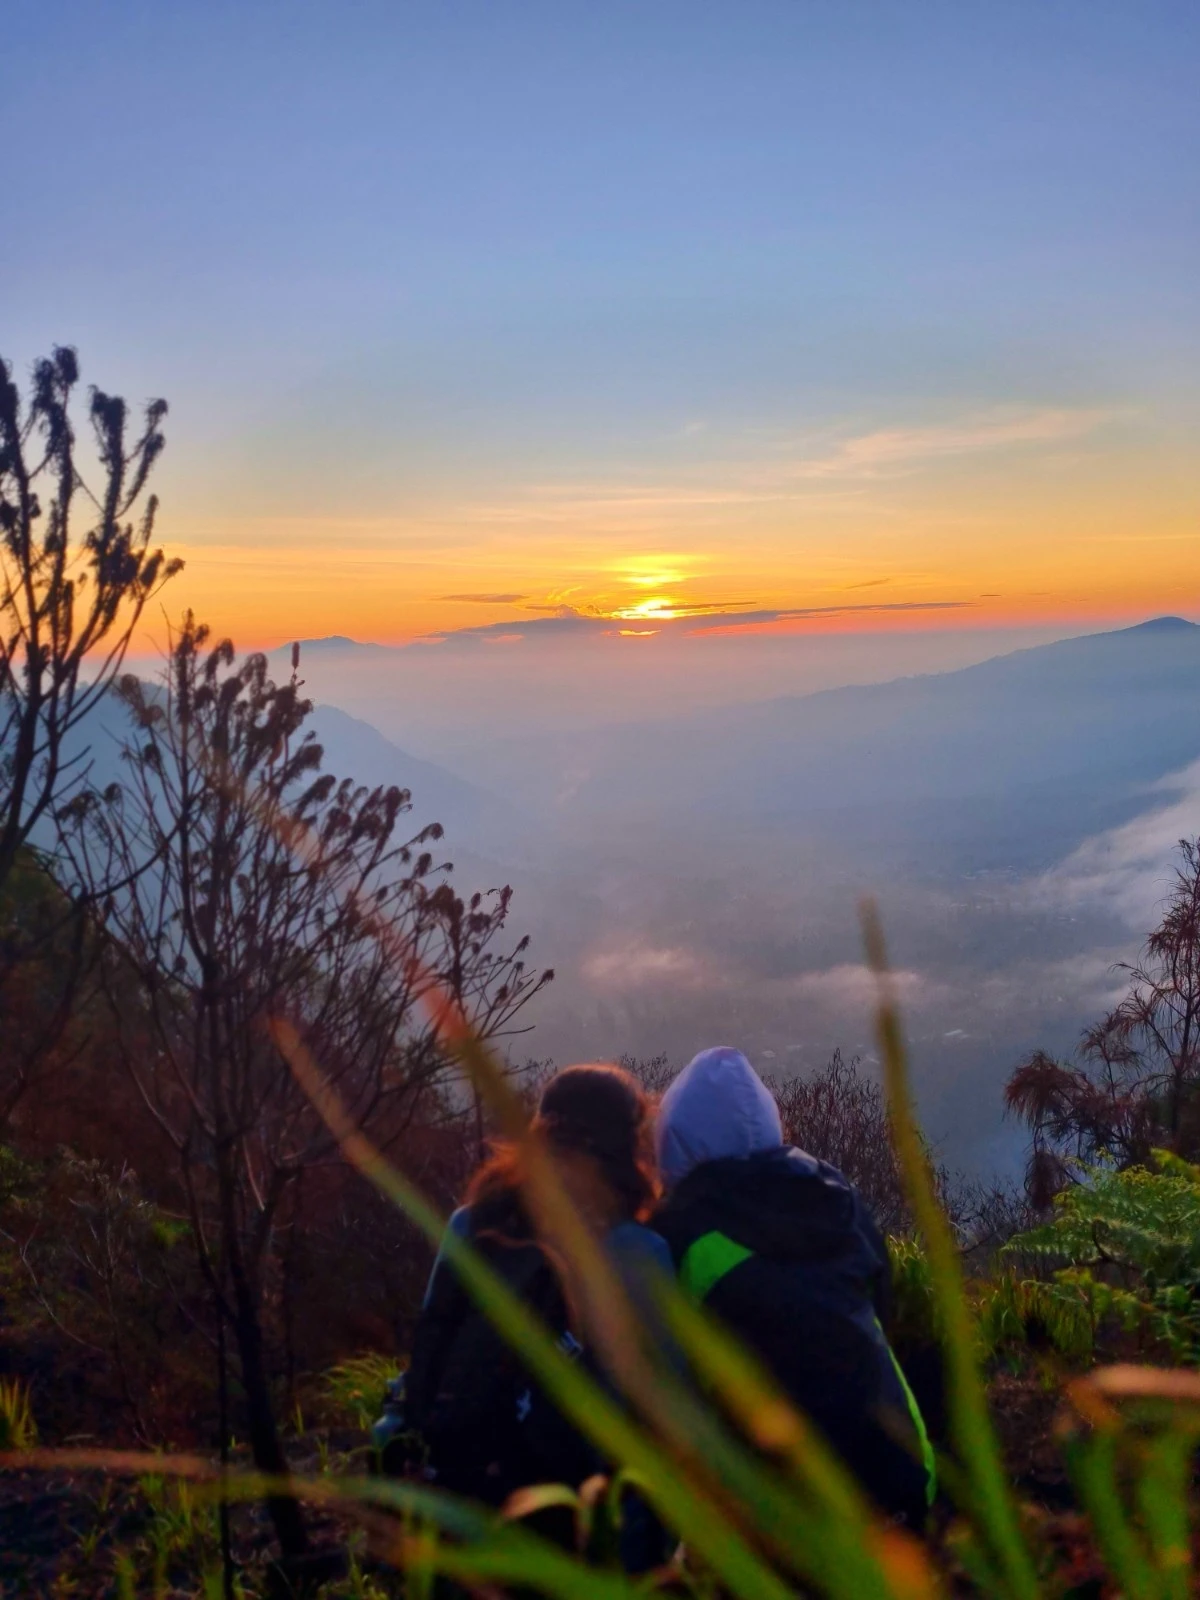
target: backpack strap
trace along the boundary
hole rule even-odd
[[[696,1301],[702,1302],[728,1273],[753,1256],[754,1252],[741,1245],[724,1233],[714,1230],[697,1237],[687,1248],[680,1263],[679,1276],[681,1287]]]

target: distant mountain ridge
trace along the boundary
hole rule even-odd
[[[975,664],[944,671],[900,677],[873,684],[848,685],[757,702],[758,706],[777,705],[783,701],[797,703],[829,696],[848,696],[889,690],[901,684],[970,681],[973,675],[1018,674],[1028,669],[1036,674],[1047,668],[1051,673],[1080,668],[1089,672],[1106,666],[1121,674],[1149,668],[1152,672],[1174,660],[1159,653],[1158,645],[1166,641],[1168,650],[1177,643],[1185,654],[1180,659],[1188,660],[1191,649],[1200,649],[1200,625],[1178,616],[1162,616],[1120,629],[1080,635],[995,655]],[[1144,654],[1137,647],[1147,642],[1150,650]],[[1121,640],[1129,642],[1124,646],[1114,644]]]
[[[518,631],[532,638],[569,631],[588,630],[608,631],[613,625],[613,619],[600,615],[596,616],[572,614],[567,616],[522,618],[516,621],[452,629],[442,633],[428,634],[413,642],[426,643],[436,640],[471,639],[499,631]],[[407,645],[360,641],[344,635],[331,635],[298,640],[302,658],[305,653],[388,654],[407,649]],[[1113,632],[1130,634],[1141,630],[1162,631],[1182,630],[1200,626],[1181,617],[1168,615],[1151,619]],[[721,613],[721,620],[729,623],[761,619],[760,614]],[[291,651],[293,644],[287,641],[268,652],[269,656],[281,656]],[[687,618],[693,625],[712,622],[710,617]],[[1104,637],[1108,635],[1098,634],[1081,637]]]
[[[536,815],[554,819],[562,838],[597,827],[610,838],[632,829],[792,831],[814,827],[867,839],[957,840],[961,859],[1006,860],[1018,850],[1034,863],[1146,806],[1146,786],[1200,758],[1200,624],[1166,615],[1130,627],[1033,646],[956,670],[691,712],[658,722],[593,728],[553,740],[501,739],[502,758],[482,784],[407,753],[371,724],[332,705],[319,704],[311,722],[325,749],[325,769],[369,784],[394,783],[413,792],[413,829],[436,820],[446,828],[449,847],[508,858]],[[113,702],[97,712],[92,740],[97,779],[118,777]],[[341,635],[301,645],[305,649],[342,646]],[[348,642],[356,651],[390,653],[387,647]]]
[[[363,653],[385,653],[397,647],[371,642],[359,641],[343,635],[330,635],[281,644],[266,652],[269,657],[288,657],[297,643],[301,654],[301,664],[306,653],[328,653],[336,651]]]
[[[391,742],[373,726],[333,706],[316,705],[305,728],[315,734],[323,750],[322,770],[370,787],[395,786],[410,791],[412,810],[402,825],[414,833],[435,821],[444,827],[448,855],[463,851],[490,856],[519,838],[524,824],[510,803],[438,765],[415,757]],[[86,748],[90,782],[99,789],[126,780],[127,772],[121,753],[121,745],[134,731],[120,700],[111,695],[104,697],[70,739],[68,757],[81,757]]]
[[[392,743],[376,727],[332,705],[316,705],[309,724],[324,749],[323,769],[368,785],[396,785],[412,792],[411,826],[415,829],[437,821],[444,827],[450,847],[463,842],[475,850],[500,850],[518,834],[523,826],[516,810],[508,802],[433,763],[417,758]]]
[[[868,781],[880,800],[985,795],[1029,784],[1102,773],[1132,781],[1155,777],[1200,755],[1200,627],[1180,619],[1154,619],[1147,624],[1038,646],[949,672],[772,700],[722,718],[721,735],[729,740],[720,763],[727,775],[748,759],[756,763],[759,788],[771,781],[810,803],[835,804],[861,799]],[[803,771],[804,747],[819,743],[822,759],[820,771]]]
[[[1028,867],[1146,806],[1145,787],[1200,757],[1200,627],[1182,618],[1156,618],[1131,627],[1027,648],[955,670],[693,712],[656,723],[610,726],[544,745],[524,740],[486,779],[502,793],[565,795],[555,810],[560,828],[600,827],[612,834],[660,825],[715,833],[831,829],[842,837],[924,839],[933,850],[944,836],[960,839],[964,859],[977,849],[991,862],[1020,854]]]

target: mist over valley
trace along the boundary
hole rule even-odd
[[[412,788],[414,824],[441,821],[459,889],[514,884],[513,931],[532,935],[532,961],[557,971],[511,1052],[567,1060],[665,1053],[678,1062],[713,1041],[739,1044],[762,1069],[786,1075],[820,1066],[835,1047],[872,1059],[871,984],[862,964],[857,905],[863,893],[879,898],[898,973],[924,1118],[946,1157],[971,1166],[1013,1168],[1022,1137],[1001,1119],[1000,1088],[1011,1067],[1035,1045],[1069,1053],[1081,1029],[1121,991],[1111,966],[1134,955],[1166,888],[1175,840],[1195,830],[1200,779],[1200,626],[1166,617],[1133,628],[1037,644],[952,670],[734,703],[676,707],[615,721],[599,693],[590,716],[552,730],[524,727],[520,697],[480,720],[473,741],[444,725],[455,766],[417,756],[364,720],[367,683],[390,735],[400,719],[392,669],[407,654],[340,642],[302,649],[301,674],[320,702],[313,720],[331,771]],[[473,658],[482,696],[499,697],[533,669],[553,670],[559,644],[537,639]],[[343,690],[358,716],[324,703]]]

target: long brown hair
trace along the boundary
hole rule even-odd
[[[532,1126],[554,1150],[590,1157],[624,1220],[641,1220],[651,1210],[658,1191],[650,1139],[652,1102],[635,1078],[621,1067],[605,1064],[569,1066],[553,1076],[543,1089]],[[506,1212],[525,1215],[519,1198],[524,1174],[519,1148],[500,1142],[471,1178],[466,1195],[467,1203],[497,1215]]]

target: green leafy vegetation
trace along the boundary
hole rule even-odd
[[[1200,1349],[1200,1169],[1168,1151],[1154,1151],[1155,1169],[1139,1166],[1119,1170],[1110,1165],[1081,1168],[1074,1183],[1055,1197],[1053,1219],[1010,1240],[1006,1252],[1045,1264],[1053,1270],[1051,1280],[1023,1282],[1027,1318],[1040,1318],[1053,1345],[1076,1362],[1090,1360],[1104,1334],[1136,1334],[1149,1344],[1158,1343],[1174,1360],[1194,1364]]]

